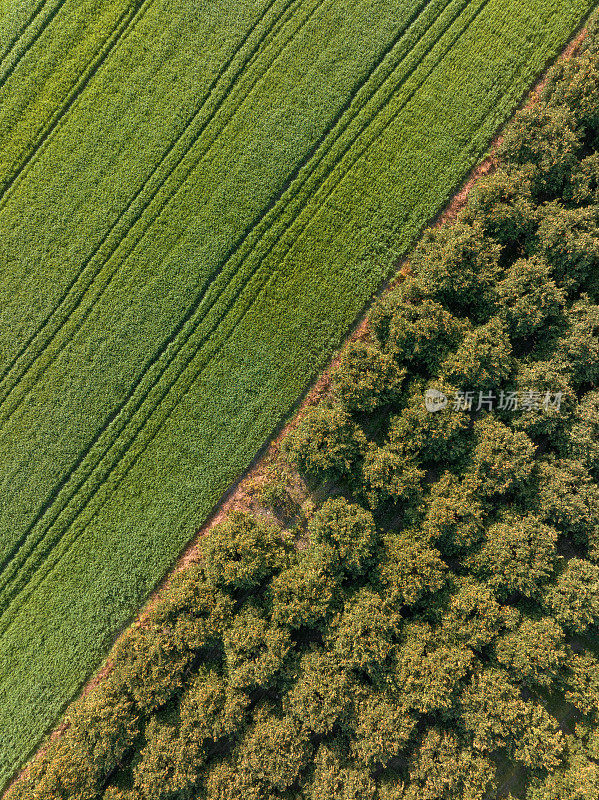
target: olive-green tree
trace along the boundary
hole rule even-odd
[[[505,317],[510,336],[521,343],[540,333],[545,325],[553,325],[563,317],[566,304],[566,295],[563,289],[558,286],[552,278],[551,267],[541,257],[533,256],[526,259],[518,259],[509,267],[504,278],[497,286],[497,299],[499,312]]]
[[[439,614],[443,636],[451,641],[462,643],[477,653],[496,640],[504,631],[514,629],[520,621],[519,612],[514,608],[500,604],[491,588],[487,584],[478,582],[470,576],[462,576],[453,578],[454,587],[446,604]]]
[[[425,473],[412,458],[403,456],[389,446],[380,447],[371,442],[361,466],[360,486],[357,492],[358,497],[362,497],[370,508],[374,510],[386,502],[409,502],[420,490]]]
[[[472,456],[471,474],[479,496],[491,498],[506,498],[523,491],[530,480],[535,468],[535,445],[525,433],[514,431],[493,417],[486,416],[474,423],[476,443]]]
[[[372,563],[378,536],[372,514],[357,504],[348,502],[344,497],[336,497],[326,501],[308,522],[308,533],[312,543],[330,546],[336,552],[342,573],[355,577],[364,573]]]
[[[584,394],[577,407],[570,424],[567,441],[564,448],[567,454],[572,460],[581,462],[589,471],[595,480],[599,480],[599,390],[594,390]]]
[[[375,800],[376,794],[376,784],[367,771],[355,768],[348,759],[327,744],[323,743],[319,746],[314,763],[314,771],[305,793],[307,800],[361,800]]]
[[[406,373],[405,369],[400,369],[392,355],[373,343],[358,341],[343,350],[338,363],[332,371],[331,380],[333,390],[344,408],[351,413],[372,412],[380,406],[394,401],[400,396],[404,377]]]
[[[469,736],[476,751],[484,753],[491,753],[498,750],[507,750],[513,757],[515,745],[520,739],[526,727],[527,721],[527,707],[518,689],[510,680],[508,673],[493,667],[476,673],[460,698],[461,723]]]
[[[243,793],[247,789],[259,797],[268,796],[270,792],[275,793],[283,792],[295,783],[305,768],[311,763],[313,750],[310,739],[295,719],[287,716],[280,716],[267,706],[260,706],[256,711],[254,721],[236,748],[235,781]]]
[[[289,548],[283,540],[281,529],[275,524],[248,512],[232,511],[222,522],[212,528],[209,535],[202,540],[202,552],[206,577],[212,585],[227,590],[252,590],[279,571],[285,564]]]
[[[395,664],[393,676],[393,683],[400,698],[400,706],[406,714],[414,715],[433,714],[450,716],[461,687],[474,665],[475,659],[473,652],[460,642],[453,642],[433,629],[431,625],[419,621],[405,624],[395,655]]]
[[[599,266],[599,229],[593,208],[568,208],[556,201],[540,207],[538,232],[539,252],[551,267],[554,280],[571,294],[582,285]]]
[[[455,733],[433,727],[426,732],[420,745],[409,764],[409,784],[405,792],[405,800],[455,800],[455,798],[468,798],[468,800],[485,800],[494,786],[495,768],[492,762],[462,742]]]
[[[344,611],[331,626],[329,640],[333,652],[341,665],[346,669],[365,674],[371,679],[377,679],[385,670],[386,663],[393,649],[393,643],[396,632],[396,621],[389,614],[380,595],[366,588],[358,591],[346,602]]]
[[[318,482],[351,478],[356,465],[366,450],[367,440],[362,430],[352,418],[350,414],[338,405],[323,402],[309,409],[302,418],[297,428],[290,433],[284,443],[284,448],[301,473],[310,479]]]
[[[599,544],[597,539],[599,528],[599,488],[586,468],[579,462],[568,459],[555,459],[542,462],[539,466],[539,477],[537,486],[531,499],[531,504],[536,504],[536,513],[544,522],[552,526],[575,542],[588,548],[590,554],[593,558],[597,557]]]
[[[437,550],[410,532],[398,534],[390,534],[384,537],[379,562],[379,574],[383,597],[387,603],[399,610],[402,606],[413,606],[424,600],[430,595],[443,588],[447,580],[448,568]]]
[[[318,627],[324,624],[335,597],[340,571],[338,553],[332,546],[323,543],[315,544],[298,553],[290,566],[273,579],[269,592],[272,606],[272,618],[275,623],[293,629],[305,627]]]
[[[527,718],[523,733],[518,742],[514,751],[514,758],[528,768],[534,771],[544,770],[549,772],[557,769],[562,766],[566,752],[566,741],[558,723],[540,704],[527,703]]]
[[[561,668],[566,660],[567,654],[564,644],[564,632],[560,625],[549,617],[536,619],[524,617],[518,627],[506,633],[494,643],[494,657],[498,663],[509,671],[515,681],[531,688],[538,686],[549,688],[557,679]]]
[[[542,594],[544,584],[551,578],[556,564],[556,546],[558,535],[556,530],[543,523],[534,515],[523,516],[512,513],[508,513],[498,522],[490,526],[486,533],[484,542],[477,552],[470,557],[467,562],[476,575],[494,589],[500,599],[506,600],[515,594],[530,598],[538,597]]]
[[[506,131],[498,151],[499,158],[505,163],[519,167],[526,165],[534,165],[534,170],[531,177],[531,187],[535,198],[539,200],[560,196],[563,191],[578,160],[582,145],[576,118],[569,109],[561,105],[549,106],[542,103],[537,103],[522,110],[514,119]]]
[[[442,552],[446,552],[452,555],[461,554],[480,542],[483,538],[486,512],[476,493],[474,481],[468,479],[461,481],[452,473],[447,470],[432,487],[427,503],[426,516],[423,523],[423,531],[426,537],[436,544]]]
[[[448,352],[458,346],[469,323],[458,318],[440,303],[426,296],[417,280],[409,275],[403,284],[394,290],[384,295],[374,308],[370,320],[372,329],[388,351],[394,355],[398,363],[411,370],[427,375],[434,375]]]
[[[405,711],[403,692],[396,690],[388,690],[379,691],[370,689],[355,704],[355,708],[350,745],[352,755],[365,770],[372,770],[386,767],[394,759],[398,759],[405,755],[409,742],[417,727],[418,715]]]
[[[490,304],[492,308],[493,288],[500,273],[499,259],[501,246],[485,235],[483,227],[478,221],[470,223],[460,218],[454,223],[433,228],[426,232],[411,257],[412,268],[427,293],[437,302],[445,306],[453,313],[459,315],[466,314],[478,320],[488,318]]]
[[[507,249],[519,254],[526,252],[532,245],[533,237],[536,230],[536,204],[532,196],[532,181],[535,176],[535,167],[529,163],[521,167],[512,166],[508,168],[501,163],[496,170],[476,183],[469,196],[467,207],[463,213],[466,220],[470,222],[477,222],[482,226],[484,233]]]
[[[248,691],[260,687],[268,687],[282,669],[287,655],[291,647],[291,643],[288,630],[271,622],[263,611],[252,605],[246,604],[235,617],[225,632],[223,639],[224,651],[228,676],[231,686]]]
[[[568,561],[555,584],[550,585],[545,593],[544,601],[547,608],[555,618],[566,630],[576,633],[580,633],[599,623],[599,566],[583,559],[573,558]]]
[[[353,704],[360,695],[361,690],[353,677],[342,665],[338,656],[330,651],[314,647],[306,652],[300,659],[298,677],[285,699],[284,703],[287,714],[297,722],[301,729],[311,736],[330,736],[335,731],[346,730],[350,724]]]

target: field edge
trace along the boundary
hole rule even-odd
[[[121,638],[131,627],[140,627],[150,611],[175,574],[198,559],[200,542],[219,521],[234,508],[247,509],[251,502],[247,493],[248,484],[260,480],[277,455],[283,438],[290,429],[296,427],[306,410],[316,403],[328,386],[330,373],[344,348],[364,335],[369,312],[374,302],[397,283],[409,268],[409,255],[396,263],[392,277],[384,282],[364,306],[324,367],[315,378],[310,379],[286,416],[278,425],[247,467],[221,497],[190,541],[171,565],[143,605],[115,634],[106,656],[81,684],[78,689],[64,705],[56,722],[49,726],[38,742],[25,757],[23,766],[16,769],[0,789],[0,798],[4,798],[9,789],[27,774],[28,766],[42,755],[50,743],[64,732],[68,726],[64,719],[70,707],[100,683],[111,670],[113,650]],[[589,21],[597,12],[597,3],[591,11],[583,16],[565,47],[556,55],[548,59],[531,88],[526,89],[513,113],[495,132],[488,143],[484,155],[469,172],[453,193],[444,208],[423,225],[410,250],[428,228],[450,222],[464,205],[477,178],[492,171],[495,165],[495,151],[501,139],[502,132],[519,110],[535,103],[538,92],[545,82],[547,73],[553,65],[572,57],[584,39]]]

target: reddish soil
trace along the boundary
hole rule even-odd
[[[331,370],[338,364],[341,353],[348,344],[365,338],[368,334],[368,308],[355,324],[354,328],[341,345],[337,353],[306,395],[292,417],[279,431],[276,436],[257,457],[247,471],[228,491],[210,516],[196,534],[173,568],[157,587],[131,625],[135,627],[142,627],[157,599],[175,574],[199,559],[201,541],[215,525],[222,521],[231,510],[259,510],[251,489],[265,482],[267,474],[279,457],[281,443],[289,431],[296,427],[308,408],[316,404],[329,391]],[[438,227],[453,221],[466,204],[470,193],[479,178],[493,172],[497,167],[496,154],[503,137],[499,134],[491,142],[488,156],[474,168],[446,207],[427,227]],[[103,666],[83,687],[80,697],[89,694],[111,670],[113,664],[110,653]],[[397,265],[396,275],[379,291],[379,296],[400,283],[410,271],[409,259],[403,259]],[[42,756],[52,742],[68,728],[68,721],[62,721],[53,731],[31,759],[30,763]],[[562,52],[556,61],[564,61],[575,55],[587,32],[584,27]],[[529,92],[520,107],[532,106],[538,101],[540,92],[546,83],[548,67],[533,89]],[[15,783],[27,774],[28,765],[15,776],[2,795],[2,799]]]

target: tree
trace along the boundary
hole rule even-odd
[[[566,650],[564,646],[564,631],[552,618],[532,619],[525,617],[517,628],[504,634],[495,642],[494,655],[497,662],[508,670],[517,682],[529,687],[541,686],[549,688],[557,678],[560,670],[566,658]]]
[[[451,554],[461,553],[471,548],[482,540],[484,533],[485,510],[478,499],[471,481],[460,481],[450,472],[445,472],[436,484],[432,486],[423,527],[423,533],[443,551]]]
[[[471,223],[476,222],[482,225],[484,233],[505,247],[516,251],[525,250],[536,229],[535,213],[536,205],[532,198],[531,181],[535,173],[534,167],[530,165],[520,168],[512,167],[508,169],[500,164],[496,170],[478,181],[472,188],[464,214],[464,218]]]
[[[509,268],[504,279],[497,285],[498,308],[505,317],[510,336],[516,340],[525,340],[541,331],[545,325],[554,323],[563,317],[566,303],[566,296],[564,290],[556,285],[551,276],[551,269],[545,261],[537,256],[533,256],[527,259],[518,259]]]
[[[219,649],[223,631],[233,615],[234,604],[230,596],[212,585],[205,579],[202,564],[192,564],[183,571],[175,573],[165,590],[149,610],[143,630],[149,632],[167,630],[170,647],[175,648],[182,652],[191,651],[196,655],[198,651],[204,651],[205,657],[210,657]],[[141,649],[135,645],[135,632],[129,645],[122,650],[118,647],[116,661],[119,666],[121,657],[126,661],[131,658],[137,663]],[[158,683],[156,673],[151,678],[152,684],[147,687],[151,691],[155,691]],[[133,679],[139,682],[140,675]]]
[[[417,724],[417,716],[404,711],[402,695],[389,690],[381,691],[372,690],[357,701],[350,745],[352,755],[363,768],[372,770],[386,767],[392,759],[399,758],[405,750]]]
[[[156,718],[151,718],[145,730],[146,743],[141,751],[140,758],[133,771],[134,786],[139,798],[146,800],[170,800],[174,797],[185,799],[191,798],[193,789],[199,781],[203,760],[203,754],[200,748],[195,748],[190,753],[182,744],[182,740],[178,737],[175,726],[160,724]]]
[[[536,512],[541,519],[578,543],[589,548],[589,555],[593,558],[597,558],[599,545],[597,534],[599,526],[599,489],[582,463],[567,459],[555,459],[540,463],[538,487],[533,496],[537,507]]]
[[[69,734],[80,746],[85,758],[103,777],[112,772],[135,741],[140,732],[142,719],[130,695],[123,691],[119,681],[112,680],[110,676],[82,698],[73,714],[68,714]]]
[[[441,380],[462,390],[487,391],[493,389],[498,390],[510,377],[514,367],[511,345],[505,324],[499,317],[493,317],[489,322],[468,332],[456,352],[449,355],[441,367]]]
[[[599,230],[593,208],[565,208],[561,203],[551,202],[539,208],[539,225],[538,229],[539,251],[551,267],[554,280],[570,294],[577,290],[599,266]]]
[[[534,704],[528,704],[528,718],[521,737],[516,746],[514,753],[514,758],[528,768],[534,770],[554,771],[563,764],[566,747],[565,739],[556,720],[552,718],[542,706]]]
[[[405,784],[398,774],[388,770],[377,783],[378,800],[405,800]]]
[[[549,688],[557,678],[567,654],[564,645],[564,633],[561,627],[551,618],[532,619],[525,616],[517,629],[508,632],[497,640],[494,647],[494,656],[498,664],[507,669],[516,681],[531,688],[538,686]]]
[[[525,433],[513,431],[493,417],[486,416],[474,423],[476,442],[472,457],[471,473],[480,496],[505,498],[523,490],[533,474],[534,467],[535,445]]]
[[[416,371],[426,375],[436,375],[441,362],[449,351],[457,347],[468,324],[459,319],[439,303],[423,295],[418,289],[418,282],[410,275],[400,287],[384,295],[374,308],[371,317],[371,325],[378,338],[400,363]]]
[[[329,736],[338,728],[345,729],[349,724],[353,700],[359,693],[359,688],[349,673],[340,666],[338,657],[327,650],[311,649],[302,656],[299,666],[299,677],[285,699],[286,713],[297,722],[301,729],[311,736]]]
[[[588,627],[595,625],[599,622],[599,566],[578,558],[571,558],[558,578],[557,582],[549,587],[545,594],[545,603],[548,609],[566,630],[576,633],[584,632]]]
[[[110,786],[105,791],[102,797],[102,800],[139,800],[139,795],[134,789],[121,789],[114,786]]]
[[[241,790],[247,786],[251,791],[255,786],[263,797],[262,792],[283,792],[296,782],[302,772],[310,762],[312,754],[312,746],[307,736],[302,730],[297,721],[287,716],[280,717],[267,707],[259,707],[256,712],[254,724],[250,727],[241,741],[236,752],[236,781]]]
[[[575,167],[572,173],[570,185],[565,192],[565,198],[572,201],[578,205],[591,205],[599,203],[599,153],[593,152],[578,162]]]
[[[567,664],[567,670],[564,682],[566,690],[565,695],[566,701],[572,704],[584,715],[590,718],[595,725],[599,719],[599,660],[590,653],[576,653],[570,652]]]
[[[406,714],[450,714],[463,681],[471,669],[474,661],[474,654],[460,643],[456,644],[443,635],[445,631],[437,632],[428,624],[420,622],[412,622],[404,626],[395,657],[395,668],[393,680],[400,703],[399,708]]]
[[[406,372],[400,369],[390,353],[371,343],[359,341],[351,344],[343,350],[338,364],[331,374],[332,387],[344,408],[351,413],[362,412],[372,412],[382,405],[392,402],[398,398]]]
[[[317,627],[324,624],[336,593],[338,575],[340,571],[338,553],[332,546],[324,544],[313,544],[297,555],[294,563],[273,579],[269,592],[272,604],[272,618],[275,623],[293,629],[304,627]]]
[[[37,800],[69,800],[73,798],[85,800],[98,797],[104,780],[87,752],[81,749],[68,734],[66,738],[53,753],[52,761],[43,768],[34,764],[29,772],[28,786],[22,782],[17,785],[15,794],[19,799],[28,800],[33,797]]]
[[[240,795],[237,783],[237,776],[232,757],[225,760],[217,760],[208,768],[205,781],[206,791],[206,800],[239,800]],[[245,786],[244,800],[260,800],[258,791],[248,791]]]
[[[577,58],[565,60],[554,68],[542,92],[542,99],[554,108],[565,107],[571,112],[577,125],[581,126],[584,134],[589,139],[596,145],[596,138],[599,131],[599,59],[596,54],[588,52]]]
[[[383,596],[388,604],[399,609],[403,606],[413,606],[429,595],[442,589],[446,584],[448,568],[437,550],[430,546],[413,534],[408,533],[385,536],[379,561],[380,582],[383,589]]]
[[[344,759],[330,745],[322,743],[319,747],[315,759],[313,776],[307,788],[306,795],[307,800],[370,800],[374,800],[376,792],[376,785],[366,770],[357,770]]]
[[[341,666],[349,670],[365,673],[372,679],[376,679],[385,668],[385,663],[391,652],[396,631],[394,620],[386,611],[382,598],[377,594],[368,589],[360,589],[347,601],[343,612],[332,626],[329,634],[331,647]]]
[[[195,656],[194,650],[184,645],[169,626],[151,626],[134,628],[118,642],[115,661],[121,686],[134,700],[138,708],[145,712],[154,711],[164,705],[182,689],[187,671]]]
[[[527,800],[594,800],[599,794],[599,765],[585,757],[582,753],[576,753],[565,770],[559,770],[552,773],[544,779],[534,778],[527,793]]]
[[[270,685],[283,666],[285,658],[290,649],[291,644],[288,631],[270,622],[262,611],[247,603],[234,618],[223,638],[224,650],[229,681],[232,687],[244,690],[249,690]]]
[[[515,746],[524,732],[527,721],[527,707],[520,695],[518,688],[512,684],[507,673],[502,670],[489,668],[474,675],[460,698],[461,722],[466,732],[471,736],[474,749],[479,752],[490,753],[505,748],[513,755]]]
[[[423,470],[419,468],[416,462],[399,454],[388,446],[380,447],[371,442],[361,466],[361,479],[358,494],[363,497],[370,508],[374,510],[386,502],[409,502],[419,491],[425,474]]]
[[[538,518],[531,514],[524,516],[510,513],[489,528],[482,546],[467,562],[478,577],[486,582],[504,600],[515,594],[530,598],[538,597],[542,592],[544,583],[552,576],[556,559],[556,546],[558,535],[556,530],[540,522]]]
[[[434,413],[427,410],[425,400],[427,391],[433,390],[442,393],[448,398],[456,395],[456,387],[450,385],[445,381],[438,380],[428,383],[414,382],[406,405],[400,414],[392,416],[389,427],[388,438],[388,447],[407,461],[438,466],[440,463],[455,464],[460,461],[468,450],[470,443],[470,417],[463,413],[456,413],[450,408]]]
[[[471,223],[459,218],[455,223],[430,229],[426,232],[411,257],[411,265],[421,284],[432,299],[448,308],[452,313],[469,315],[478,320],[483,320],[489,316],[489,309],[492,305],[492,291],[500,271],[499,263],[500,245],[485,236],[482,226],[478,221]]]
[[[73,798],[85,800],[99,796],[108,776],[117,766],[127,751],[132,747],[140,732],[140,717],[130,697],[109,681],[96,686],[88,695],[83,697],[66,717],[66,728],[60,737],[49,744],[45,759],[39,759],[33,762],[28,771],[28,779],[17,783],[9,796],[19,800],[69,800]]]
[[[584,751],[589,757],[595,761],[599,761],[599,732],[596,727],[585,720],[577,725],[576,736],[579,741],[584,741]]]
[[[597,386],[599,382],[599,305],[595,305],[590,302],[588,296],[583,295],[567,312],[568,329],[559,340],[558,353],[567,365],[571,376],[571,383],[577,390],[584,386]]]
[[[520,167],[531,164],[535,169],[531,176],[531,186],[534,196],[538,199],[560,196],[577,162],[581,146],[581,140],[574,115],[566,108],[548,106],[540,102],[520,110],[506,130],[498,152],[500,160],[509,165]]]
[[[471,800],[484,800],[493,788],[495,769],[492,763],[463,744],[454,733],[438,729],[433,727],[425,733],[422,742],[410,762],[409,769],[409,784],[405,792],[405,800],[453,800],[460,798]]]
[[[450,596],[441,618],[443,636],[450,641],[459,642],[475,651],[479,651],[494,641],[506,630],[513,630],[519,623],[519,613],[513,608],[500,605],[488,585],[479,583],[469,577],[454,577],[455,588]]]
[[[567,454],[572,460],[581,462],[588,470],[595,480],[599,480],[599,391],[595,390],[587,393],[581,398],[569,431],[567,446]]]
[[[222,739],[231,738],[238,734],[245,727],[249,702],[246,695],[231,688],[227,683],[215,670],[201,669],[190,680],[182,697],[179,710],[181,740],[187,742],[190,749],[197,746],[200,753],[206,742],[217,742]]]
[[[576,395],[570,383],[570,373],[567,364],[559,355],[555,355],[548,361],[534,359],[521,361],[516,375],[514,388],[519,399],[517,410],[505,410],[505,416],[509,415],[514,428],[524,432],[530,437],[535,438],[543,437],[552,447],[562,448],[567,437],[567,427],[576,407],[577,400]]]
[[[350,478],[357,462],[364,454],[367,442],[363,432],[347,412],[337,405],[330,405],[323,402],[307,411],[296,429],[290,433],[285,442],[284,448],[301,473],[310,479],[318,482]]]
[[[349,503],[344,497],[328,499],[315,514],[308,524],[308,532],[311,542],[331,546],[337,555],[342,573],[356,577],[364,573],[371,565],[374,555],[374,550],[378,537],[372,514],[356,504]]]
[[[202,552],[204,559],[204,568],[207,579],[213,585],[228,591],[254,589],[282,569],[285,565],[289,548],[284,543],[281,530],[277,525],[248,512],[232,511],[222,522],[214,526],[208,535],[202,540]]]

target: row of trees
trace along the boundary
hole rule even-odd
[[[143,623],[120,639],[109,676],[70,711],[68,728],[9,793],[10,800],[277,800],[480,800],[509,794],[530,800],[589,800],[599,795],[599,659],[595,638],[599,625],[599,67],[597,37],[589,37],[581,55],[554,69],[538,103],[520,113],[505,135],[498,172],[479,183],[458,222],[428,232],[412,256],[412,275],[380,301],[370,317],[370,338],[346,348],[332,378],[331,395],[307,413],[285,443],[286,456],[320,498],[313,513],[284,528],[267,515],[233,512],[205,539],[202,562],[180,574]],[[503,398],[528,391],[561,395],[561,407],[536,404],[428,412],[423,397],[430,388],[451,396],[470,389]],[[264,494],[288,516],[292,505],[281,480]]]

